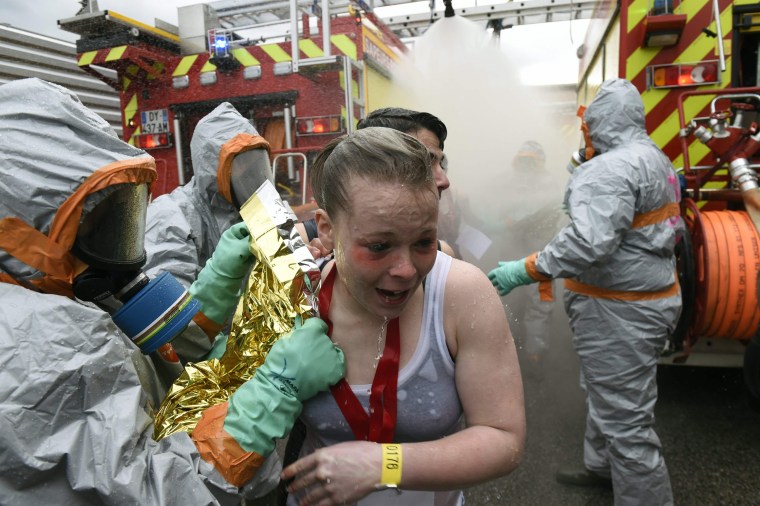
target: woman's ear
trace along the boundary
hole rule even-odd
[[[324,248],[328,251],[332,251],[335,245],[334,232],[334,224],[325,210],[321,209],[316,209],[315,218],[319,238]]]

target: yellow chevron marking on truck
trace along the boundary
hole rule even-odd
[[[200,70],[200,72],[211,72],[216,70],[218,68],[209,60],[204,64]]]
[[[127,45],[115,47],[109,51],[107,57],[106,55],[105,61],[112,61],[121,59],[123,55],[127,48]]]
[[[352,96],[355,98],[359,98],[359,85],[358,81],[352,79]],[[345,91],[345,73],[341,70],[339,73],[340,88]]]
[[[630,4],[628,10],[627,28],[627,33],[629,33],[640,23],[645,19],[650,6],[650,0],[636,0]]]
[[[152,80],[155,79],[161,75],[165,67],[164,63],[156,61],[151,67],[151,69],[153,73],[149,73],[147,77],[148,80]]]
[[[626,75],[629,80],[633,79],[641,73],[651,62],[658,54],[662,48],[658,47],[653,48],[641,46],[635,49],[626,60]],[[627,29],[628,33],[635,29],[639,24],[644,22],[649,6],[649,0],[637,0],[628,8],[628,24]],[[687,15],[687,24],[691,21],[696,14],[708,3],[708,0],[691,0],[688,2],[681,2],[676,11],[679,13]],[[700,37],[683,52],[684,53],[695,46],[700,42]],[[683,62],[690,61],[697,61],[700,59],[692,60],[680,59],[684,57],[682,53],[677,61]],[[724,21],[722,15],[722,20],[725,26],[730,26],[730,15],[728,20]],[[706,36],[700,35],[701,39]]]
[[[356,44],[345,34],[341,34],[337,35],[333,35],[330,39],[333,45],[335,45],[343,54],[347,56],[353,60],[357,60],[357,55]]]
[[[652,48],[638,47],[626,61],[626,75],[629,80],[633,79],[643,71],[659,53],[660,48]]]
[[[696,62],[711,58],[711,54],[715,46],[713,40],[709,38],[702,32],[695,40],[695,41],[682,51],[674,61],[678,63],[687,63]]]
[[[299,49],[309,58],[316,58],[324,56],[324,51],[318,46],[310,39],[300,39],[299,42]]]
[[[195,54],[196,55],[189,55],[182,58],[173,73],[173,77],[185,75],[189,72],[189,70],[195,62],[199,55]]]
[[[233,57],[244,67],[248,67],[258,65],[261,63],[249,52],[244,48],[236,48],[232,50]]]
[[[292,61],[291,56],[281,47],[277,44],[273,43],[274,44],[266,44],[259,46],[265,52],[277,63],[281,62]]]
[[[660,146],[664,146],[680,132],[680,125],[677,108],[650,134],[651,138]],[[695,118],[709,103],[714,97],[710,95],[700,95],[690,97],[683,103],[684,115],[685,118]],[[690,160],[697,160],[702,158],[709,150],[700,142],[691,141],[689,151]],[[673,163],[676,167],[683,166],[683,155],[681,154],[675,159]],[[727,87],[729,83],[724,83],[713,89],[722,89]]]
[[[94,60],[98,52],[99,51],[90,51],[88,52],[82,53],[78,61],[78,66],[86,66],[91,64]]]
[[[645,115],[647,115],[669,94],[669,89],[649,89],[641,94],[645,110]]]
[[[125,125],[129,125],[130,121],[133,119],[137,112],[138,106],[138,99],[137,94],[133,94],[125,107],[123,112],[124,120]],[[130,138],[129,143],[135,145],[133,140],[134,136],[138,134],[140,130],[139,125]]]
[[[700,159],[706,155],[710,151],[704,144],[697,140],[693,140],[689,145],[690,160]],[[674,168],[678,169],[682,169],[684,165],[684,157],[682,152],[672,161]]]

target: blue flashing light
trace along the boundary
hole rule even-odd
[[[228,47],[228,41],[226,35],[217,35],[216,37],[215,35],[215,40],[214,45],[217,51],[221,50],[225,53]]]

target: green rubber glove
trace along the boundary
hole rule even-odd
[[[264,362],[257,370],[253,377],[238,389],[230,398],[224,428],[244,450],[267,456],[274,450],[276,439],[284,437],[292,428],[302,409],[302,403],[340,380],[345,374],[344,353],[332,343],[327,335],[327,324],[317,317],[311,317],[289,334],[282,337],[273,345]]]
[[[511,292],[515,287],[531,284],[537,282],[528,273],[525,265],[526,258],[519,260],[504,262],[500,262],[498,267],[489,272],[488,277],[496,288],[500,296],[504,296]]]
[[[190,294],[201,303],[201,310],[207,318],[218,324],[224,324],[227,318],[237,305],[243,280],[256,259],[249,250],[249,231],[243,221],[230,227],[222,235],[212,257],[208,260],[189,290]]]

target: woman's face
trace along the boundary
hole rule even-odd
[[[423,279],[432,268],[437,254],[437,224],[438,202],[437,193],[432,184],[429,189],[411,190],[395,183],[381,183],[354,176],[348,186],[351,195],[350,212],[339,211],[338,216],[330,217],[322,210],[318,211],[317,221],[321,241],[329,248],[334,249],[340,281],[357,304],[370,313],[381,317],[394,318],[400,314]]]

